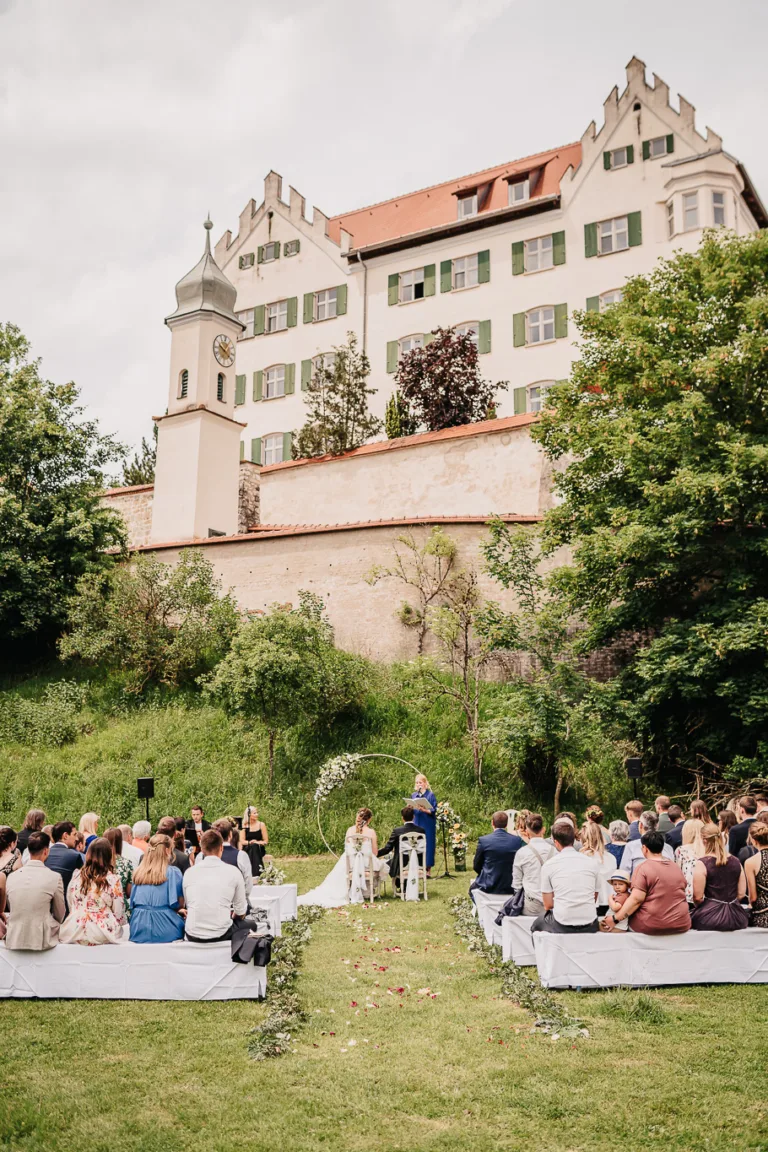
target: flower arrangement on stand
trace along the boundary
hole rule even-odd
[[[450,804],[446,801],[442,801],[437,804],[436,815],[437,826],[442,829],[443,847],[446,871],[444,875],[449,876],[447,858],[447,842],[449,839],[454,858],[455,871],[466,871],[466,851],[468,838],[462,827],[462,821]]]
[[[451,830],[451,845],[454,858],[454,865],[457,872],[462,871],[466,871],[466,854],[468,842],[467,833],[462,829],[461,822],[457,820],[454,824]]]

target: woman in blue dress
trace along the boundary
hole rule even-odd
[[[419,773],[415,779],[415,788],[412,794],[412,799],[421,799],[427,801],[430,806],[431,811],[427,812],[416,808],[413,822],[425,832],[427,843],[427,869],[428,875],[435,862],[436,830],[436,816],[437,800],[434,794],[430,789],[429,783],[425,775]]]
[[[150,838],[147,849],[134,873],[130,901],[131,908],[130,941],[136,943],[170,943],[182,938],[184,931],[184,920],[181,914],[184,905],[181,870],[171,864],[173,846],[169,836],[158,834]]]

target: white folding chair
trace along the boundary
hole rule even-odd
[[[362,835],[352,834],[345,839],[345,852],[347,885],[350,898],[354,903],[353,885],[362,892],[365,899],[372,902],[375,898],[375,864],[372,849],[372,842],[370,838]]]
[[[424,899],[428,900],[426,859],[427,845],[425,833],[404,833],[399,840],[399,865],[400,893],[401,899],[406,899],[406,892],[408,876],[412,854],[415,853],[418,872],[417,899],[422,890]]]

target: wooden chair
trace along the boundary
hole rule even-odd
[[[366,899],[372,902],[376,895],[376,875],[371,838],[362,835],[352,834],[345,839],[345,852],[347,887],[350,892],[356,860],[361,857],[363,869],[363,891],[367,892]]]
[[[423,891],[423,899],[428,900],[426,860],[427,846],[426,835],[422,833],[404,833],[399,840],[399,863],[400,897],[404,900],[406,896],[407,875],[412,852],[417,852],[418,868],[419,892]]]

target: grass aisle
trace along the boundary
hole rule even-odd
[[[752,1152],[766,1145],[765,1067],[768,990],[762,987],[665,990],[647,996],[607,994],[563,996],[564,1003],[584,1019],[592,1038],[577,1045],[529,1034],[530,1016],[499,996],[501,981],[455,937],[449,897],[466,891],[466,880],[433,882],[428,903],[378,902],[374,907],[330,912],[315,925],[298,990],[311,1021],[295,1036],[294,1053],[260,1064],[247,1060],[248,1031],[265,1016],[265,1006],[247,1003],[205,1004],[18,1002],[2,1004],[3,1049],[0,1097],[0,1149],[18,1152],[128,1148],[147,1152],[175,1150],[273,1149],[277,1152],[340,1152],[368,1145],[378,1152],[489,1149],[588,1152],[609,1147]],[[329,857],[284,864],[303,891],[317,882],[331,866]]]

